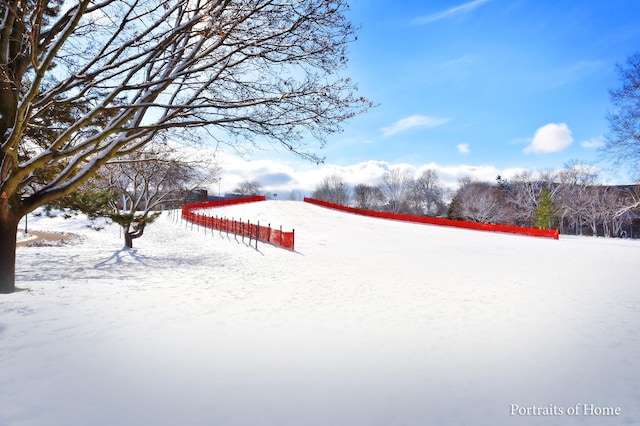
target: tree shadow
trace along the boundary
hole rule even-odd
[[[102,269],[113,265],[117,265],[127,263],[137,263],[148,267],[147,261],[149,257],[138,254],[137,249],[133,249],[125,247],[121,249],[117,250],[108,258],[94,265],[94,269]],[[135,261],[133,262],[127,261],[129,259]]]

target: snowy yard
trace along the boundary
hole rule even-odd
[[[115,225],[96,233],[82,219],[28,218],[33,230],[74,232],[82,237],[58,247],[18,247],[17,286],[25,290],[0,298],[0,426],[207,425],[221,426],[552,425],[607,425],[640,424],[640,241],[561,237],[559,241],[397,222],[351,215],[298,202],[271,201],[218,208],[214,213],[296,230],[296,252],[259,244],[257,250],[233,236],[196,229],[164,214],[129,251],[120,250],[124,242]]]

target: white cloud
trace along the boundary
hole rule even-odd
[[[524,149],[524,152],[529,153],[550,153],[562,151],[568,147],[574,142],[569,127],[564,123],[551,123],[539,128],[536,132],[529,146]]]
[[[463,178],[469,178],[480,181],[494,183],[498,175],[508,179],[516,174],[524,171],[524,168],[500,169],[491,165],[468,165],[440,166],[432,163],[431,168],[437,171],[441,182],[444,186],[451,190],[457,189],[459,180]],[[424,165],[421,169],[427,168]]]
[[[469,12],[490,1],[491,0],[474,0],[463,4],[450,8],[446,10],[427,15],[416,19],[414,21],[415,24],[427,24],[439,20],[453,16],[458,14],[465,13]]]
[[[449,118],[445,118],[421,115],[413,115],[399,120],[390,126],[381,128],[384,136],[389,136],[417,127],[424,127],[431,128],[439,126],[449,121]]]
[[[581,142],[581,146],[588,149],[595,148],[599,148],[603,146],[604,144],[604,138],[605,137],[601,136],[589,140],[583,141]]]
[[[288,162],[281,160],[258,159],[246,160],[232,154],[220,152],[218,156],[221,168],[220,175],[220,190],[221,194],[233,191],[242,181],[257,181],[266,193],[278,193],[285,196],[293,191],[305,195],[309,194],[326,176],[337,175],[341,177],[349,184],[367,183],[377,185],[390,165],[385,162],[372,160],[347,166],[328,164],[317,165],[299,160]],[[211,194],[218,194],[218,183],[210,185],[209,189]]]
[[[442,185],[452,191],[457,189],[459,179],[465,177],[488,182],[495,182],[497,175],[508,178],[525,169],[500,169],[491,165],[453,165],[445,166],[433,163],[415,165],[404,163],[392,163],[385,161],[371,160],[348,165],[325,164],[317,165],[301,161],[287,163],[281,160],[245,160],[231,154],[219,153],[221,164],[221,193],[230,192],[243,180],[256,180],[267,194],[278,193],[280,198],[287,199],[294,193],[296,200],[309,195],[326,176],[337,175],[352,187],[359,184],[377,185],[381,183],[384,173],[393,168],[401,168],[410,172],[417,176],[427,169],[431,169],[437,172]],[[218,194],[218,183],[209,186],[210,194]]]
[[[597,175],[601,172],[600,168],[594,165],[583,163],[577,163],[570,166],[570,169],[572,169],[578,172],[586,175],[590,174],[593,175]]]
[[[458,152],[462,154],[468,154],[470,153],[470,149],[469,144],[463,143],[465,144],[458,144],[457,147]]]

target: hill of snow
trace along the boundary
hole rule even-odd
[[[257,250],[241,238],[200,229],[165,213],[134,244],[135,250],[123,250],[118,228],[110,224],[101,231],[91,230],[83,218],[29,217],[29,229],[77,233],[80,238],[58,247],[18,247],[17,286],[25,290],[0,298],[0,425],[208,425],[286,426],[455,425],[640,424],[640,281],[637,267],[640,245],[637,241],[561,237],[559,241],[390,221],[347,214],[299,202],[269,201],[215,209],[214,214],[296,230],[296,251],[288,251],[259,243]]]

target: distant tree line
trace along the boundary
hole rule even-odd
[[[445,191],[436,172],[430,169],[426,170],[416,177],[410,171],[397,168],[388,170],[383,176],[381,184],[377,185],[359,184],[352,188],[340,177],[336,175],[327,177],[315,188],[311,197],[342,205],[352,205],[358,208],[406,214],[432,216],[441,216],[446,214]]]
[[[597,235],[608,237],[640,237],[640,187],[635,185],[606,185],[599,183],[598,171],[590,166],[573,161],[560,170],[533,173],[529,171],[521,172],[508,179],[498,176],[495,182],[483,182],[467,178],[460,179],[456,192],[449,193],[440,182],[437,171],[429,169],[416,176],[409,171],[398,168],[387,170],[378,185],[358,184],[351,188],[341,177],[334,175],[326,178],[313,190],[312,197],[334,203],[366,209],[416,215],[444,217],[475,222],[504,224],[545,229],[558,229],[562,234]]]

